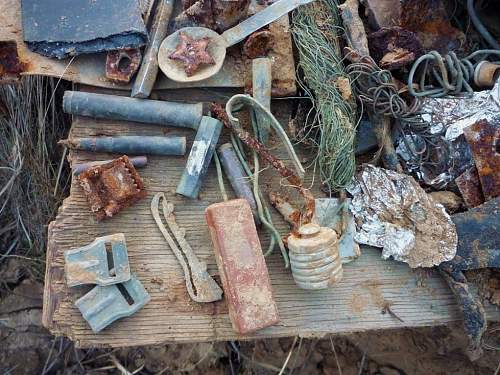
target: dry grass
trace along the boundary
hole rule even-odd
[[[64,187],[58,188],[59,194],[53,195],[62,151],[56,144],[57,140],[66,136],[69,126],[63,115],[60,104],[61,86],[57,87],[57,81],[51,78],[33,77],[25,77],[19,85],[0,85],[0,262],[11,256],[27,257],[38,260],[44,260],[46,241],[47,224],[55,215],[63,197],[67,193]],[[64,171],[62,180],[67,186],[68,176]]]

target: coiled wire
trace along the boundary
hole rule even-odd
[[[479,50],[474,52],[465,58],[459,59],[456,54],[452,51],[443,56],[438,51],[432,51],[418,58],[414,63],[409,73],[408,80],[408,92],[415,97],[430,97],[437,98],[452,95],[468,95],[472,96],[473,92],[471,85],[474,75],[474,71],[477,65],[492,55],[496,56],[500,56],[500,50],[489,49],[487,50]],[[416,74],[420,67],[418,83],[414,82]]]

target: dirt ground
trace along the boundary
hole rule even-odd
[[[485,355],[473,364],[462,352],[467,342],[459,322],[453,326],[355,333],[318,339],[289,338],[243,342],[226,342],[191,344],[177,344],[119,349],[76,349],[70,341],[61,337],[53,337],[41,325],[43,283],[39,282],[32,259],[11,258],[0,267],[0,279],[3,285],[0,303],[0,369],[3,374],[91,374],[95,373],[122,374],[138,373],[143,374],[275,374],[284,368],[283,374],[341,374],[345,375],[368,374],[396,375],[405,374],[497,374],[500,356],[497,350],[487,350],[498,346],[498,330],[500,325],[492,325],[485,341]]]

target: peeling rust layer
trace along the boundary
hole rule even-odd
[[[476,207],[484,202],[484,197],[482,191],[478,173],[476,167],[471,167],[464,172],[458,177],[454,180],[460,192],[467,207],[470,208]]]
[[[215,60],[207,51],[208,44],[211,42],[211,38],[206,37],[195,39],[183,32],[179,32],[180,41],[175,50],[168,57],[173,60],[177,60],[182,63],[187,76],[190,77],[198,70],[199,66],[204,64],[215,65]]]
[[[132,77],[138,71],[142,57],[140,49],[122,49],[108,52],[106,59],[106,65],[105,70],[106,78],[118,84],[122,83],[124,84],[129,83]]]
[[[88,199],[91,209],[96,215],[98,220],[102,220],[107,217],[111,217],[120,211],[146,196],[143,182],[127,156],[123,156],[107,164],[91,167],[80,175],[78,179]]]
[[[17,45],[15,41],[0,41],[0,83],[10,83],[19,80],[20,74],[27,68],[27,64],[23,63],[19,58],[17,50]]]
[[[477,169],[483,193],[485,200],[489,200],[500,195],[500,124],[491,124],[486,120],[481,120],[464,129],[464,135],[470,146]]]

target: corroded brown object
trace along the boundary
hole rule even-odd
[[[142,181],[136,170],[127,156],[123,156],[109,163],[89,168],[78,177],[79,182],[82,187],[90,205],[91,211],[95,213],[98,220],[102,220],[107,217],[111,217],[123,209],[143,198],[147,195]]]
[[[232,324],[234,330],[241,334],[246,334],[275,324],[279,322],[278,310],[274,298],[267,268],[249,204],[245,199],[236,199],[210,205],[205,212],[206,219],[214,246],[215,257],[220,274]]]
[[[177,45],[176,50],[169,55],[169,59],[181,61],[184,66],[184,69],[188,77],[192,76],[198,69],[200,65],[204,64],[215,65],[215,60],[210,55],[207,50],[208,45],[210,42],[211,38],[205,37],[196,40],[185,33],[181,32],[179,33],[180,39],[180,43]]]
[[[393,70],[398,69],[412,62],[417,58],[423,55],[424,51],[415,33],[404,29],[398,26],[386,27],[368,35],[369,46],[371,55],[378,64],[383,69]]]
[[[455,179],[455,182],[461,194],[465,204],[468,208],[472,208],[481,205],[484,201],[484,197],[482,191],[478,173],[476,167],[472,167],[468,169]]]
[[[481,184],[482,191],[485,199],[487,201],[500,195],[500,124],[496,123],[490,123],[486,120],[481,120],[464,129],[464,135],[471,148],[473,157],[478,173]]]
[[[0,83],[8,83],[16,81],[20,79],[20,74],[27,68],[26,64],[21,61],[18,54],[17,49],[17,45],[15,41],[0,41]]]
[[[129,83],[132,77],[137,71],[140,65],[142,57],[140,49],[125,49],[110,51],[107,53],[105,70],[106,78],[114,82],[124,84]]]
[[[300,227],[297,233],[292,233],[288,238],[288,245],[292,274],[296,284],[301,288],[315,290],[328,288],[342,279],[343,273],[341,259],[339,255],[339,246],[336,232],[332,229],[310,223]]]
[[[488,88],[493,87],[497,80],[500,75],[500,64],[492,63],[488,61],[482,61],[475,66],[474,75],[474,82],[477,86],[482,88],[484,87]]]
[[[245,42],[243,47],[243,51],[244,55],[251,59],[254,59],[260,57],[265,57],[271,50],[273,46],[273,36],[271,32],[267,30],[262,30],[254,33],[249,36]]]

